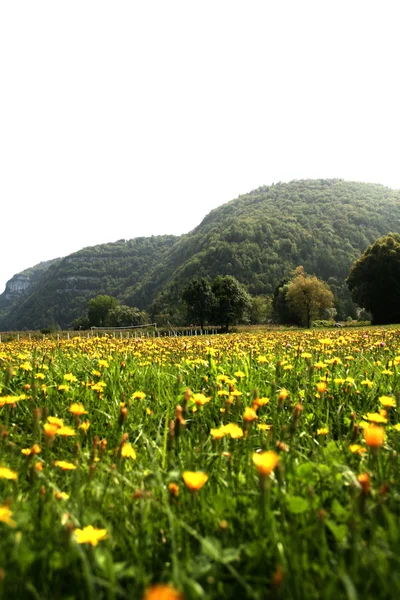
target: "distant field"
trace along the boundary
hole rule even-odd
[[[400,494],[399,473],[400,427],[398,408],[400,397],[400,336],[398,327],[316,330],[262,331],[210,336],[129,338],[116,335],[23,339],[0,343],[0,598],[187,599],[254,598],[314,599],[400,598]]]

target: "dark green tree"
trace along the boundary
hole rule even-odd
[[[334,296],[334,306],[336,310],[336,320],[340,321],[344,321],[350,317],[353,319],[357,319],[357,304],[352,300],[351,293],[346,283],[334,277],[330,277],[327,282]]]
[[[230,325],[235,324],[243,320],[247,312],[251,306],[251,298],[242,285],[232,276],[229,275],[225,276],[220,276],[216,277],[212,284],[212,291],[216,299],[216,303],[214,311],[214,320],[228,331]]]
[[[148,322],[148,315],[143,311],[139,311],[138,308],[125,305],[121,305],[109,310],[104,321],[105,325],[109,327],[126,327],[144,324],[144,323]]]
[[[287,295],[290,279],[286,278],[279,283],[275,289],[272,301],[273,319],[277,322],[282,324],[299,325],[300,321],[297,315],[293,313],[288,303],[286,295]]]
[[[390,233],[377,239],[374,244],[370,245],[352,266],[347,281],[353,299],[358,305],[372,313],[372,324],[387,324],[400,322],[400,235],[396,233]]]
[[[248,314],[250,324],[265,324],[271,318],[272,314],[272,298],[260,295],[251,298],[251,305]]]
[[[188,319],[197,321],[202,329],[211,316],[216,305],[216,299],[209,282],[206,277],[192,279],[191,281],[185,288],[182,293],[182,298],[187,306],[187,315]]]
[[[99,295],[94,298],[90,299],[88,303],[88,310],[89,326],[93,326],[97,327],[105,325],[107,315],[112,309],[116,308],[120,304],[116,298],[106,295]]]

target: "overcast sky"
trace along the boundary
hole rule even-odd
[[[358,0],[241,0],[139,0],[0,1],[0,196],[1,200],[0,267],[0,293],[12,275],[45,260],[66,255],[85,246],[142,236],[185,233],[193,229],[210,210],[261,185],[306,178],[339,178],[383,184],[400,189],[400,130],[398,2]]]

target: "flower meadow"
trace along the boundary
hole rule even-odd
[[[112,336],[13,341],[0,343],[0,597],[24,599],[98,599],[178,600],[230,598],[346,599],[400,597],[400,496],[399,473],[400,329],[371,328],[363,330],[282,331],[206,336],[116,339]]]

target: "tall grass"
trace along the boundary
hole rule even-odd
[[[0,598],[68,598],[141,598],[154,584],[168,584],[185,598],[289,598],[400,598],[399,477],[400,428],[398,414],[400,349],[399,330],[370,328],[365,330],[253,333],[208,337],[115,340],[109,337],[55,341],[23,340],[0,344]],[[261,473],[257,458],[275,458],[271,470]],[[198,485],[194,473],[204,473],[202,485]]]

